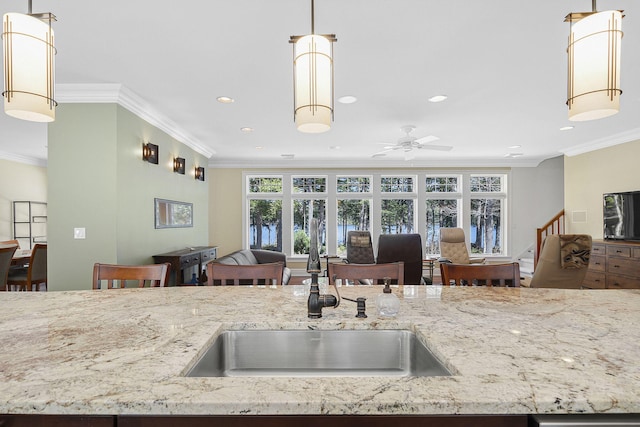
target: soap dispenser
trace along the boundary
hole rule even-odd
[[[389,278],[384,278],[384,286],[383,293],[379,295],[376,299],[376,306],[378,314],[383,317],[394,317],[399,313],[400,303],[398,297],[393,293],[389,285]]]

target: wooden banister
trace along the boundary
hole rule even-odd
[[[537,264],[539,256],[541,246],[542,242],[547,235],[554,234],[563,234],[565,229],[565,213],[564,209],[563,209],[544,225],[536,230],[536,247],[534,257],[534,269]]]

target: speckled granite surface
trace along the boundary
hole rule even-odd
[[[306,315],[306,298],[293,295],[293,286],[278,289],[239,287],[185,287],[180,288],[34,293],[0,293],[0,413],[107,414],[481,414],[628,412],[640,413],[640,291],[608,290],[591,291],[514,288],[442,288],[442,294],[427,296],[427,289],[435,291],[438,287],[419,287],[417,298],[401,298],[401,313],[393,320],[378,318],[373,303],[381,287],[341,287],[343,297],[368,297],[368,319],[355,319],[356,305],[344,300],[338,309],[325,309],[322,320],[309,320]],[[323,329],[411,329],[424,339],[430,348],[455,374],[451,377],[413,378],[187,378],[182,375],[220,331],[227,329],[305,329],[310,325]]]

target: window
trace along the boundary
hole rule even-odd
[[[458,219],[459,209],[461,205],[462,194],[459,187],[460,176],[431,176],[427,175],[425,179],[425,189],[426,193],[425,208],[426,221],[425,248],[427,255],[438,255],[440,251],[439,243],[440,239],[440,228],[445,227],[458,227]]]
[[[311,218],[317,218],[319,231],[318,236],[320,246],[319,251],[321,255],[326,253],[326,198],[317,198],[317,194],[326,195],[327,188],[326,186],[327,178],[322,176],[308,177],[292,176],[293,201],[292,205],[293,229],[293,255],[309,254],[310,237],[309,226]]]
[[[282,177],[248,177],[249,209],[249,247],[253,249],[266,249],[278,251],[283,251],[282,236],[282,199],[273,199],[274,194],[282,194]]]
[[[380,217],[381,215],[381,232],[384,234],[394,234],[413,233],[415,228],[415,215],[414,217],[416,193],[415,195],[415,176],[383,176],[381,179],[381,190],[382,196]]]
[[[495,176],[487,176],[471,175],[470,180],[470,189],[471,195],[470,206],[470,218],[469,237],[472,253],[485,254],[503,254],[503,210],[503,201],[506,197],[504,186],[505,177],[501,175]]]
[[[245,247],[268,249],[285,252],[291,258],[305,258],[309,248],[309,225],[311,218],[317,218],[319,226],[320,254],[346,255],[346,237],[349,230],[369,230],[375,242],[380,234],[403,233],[421,233],[426,255],[439,256],[440,228],[445,227],[462,227],[470,243],[470,251],[485,256],[507,256],[507,172],[459,171],[454,173],[443,171],[416,171],[414,175],[386,170],[361,173],[330,172],[305,174],[288,172],[269,174],[245,173],[244,237]]]
[[[354,230],[370,230],[371,224],[371,210],[372,180],[371,176],[336,176],[336,195],[337,201],[336,252],[331,252],[341,256],[346,256],[346,245],[348,232]]]

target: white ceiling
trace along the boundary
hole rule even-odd
[[[210,158],[211,166],[337,167],[466,166],[530,166],[561,154],[574,154],[640,138],[640,2],[636,0],[599,0],[597,10],[624,9],[621,112],[615,116],[590,122],[568,122],[566,108],[566,44],[569,28],[563,21],[565,14],[592,10],[589,0],[315,0],[315,33],[335,33],[338,39],[334,49],[336,99],[344,95],[356,95],[358,102],[347,105],[336,102],[333,128],[325,134],[304,134],[297,131],[293,123],[292,50],[288,36],[310,33],[310,0],[120,0],[98,1],[74,0],[34,0],[33,12],[53,12],[59,20],[54,24],[58,53],[56,59],[57,99],[62,102],[114,100],[103,95],[121,87],[120,98],[182,140]],[[26,161],[46,159],[46,124],[23,122],[0,113],[0,157]],[[436,135],[441,139],[434,144],[454,146],[451,151],[413,150],[414,159],[406,161],[401,149],[375,159],[372,155],[402,137],[401,125],[415,124],[414,136]],[[26,12],[26,1],[2,1],[0,12]],[[445,93],[449,98],[443,103],[429,103],[428,97]],[[234,104],[216,103],[217,96],[234,97]],[[241,127],[254,127],[253,133],[242,133]],[[522,153],[523,157],[505,158],[508,153]],[[572,123],[576,128],[570,131],[558,130]],[[294,160],[283,159],[282,154],[294,154]]]

